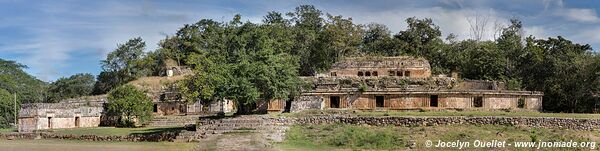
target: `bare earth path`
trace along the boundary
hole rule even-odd
[[[261,134],[257,133],[233,133],[231,134],[226,134],[218,136],[215,136],[204,141],[200,142],[199,146],[195,149],[198,151],[274,151],[279,150],[272,147],[272,146]]]
[[[185,151],[192,150],[196,144],[190,143],[157,142],[89,142],[81,141],[59,140],[0,140],[0,150],[5,151]]]

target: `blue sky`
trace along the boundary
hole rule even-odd
[[[526,35],[532,35],[539,38],[554,37],[560,35],[577,43],[591,44],[596,51],[600,46],[600,19],[597,11],[600,7],[600,1],[584,0],[571,1],[551,0],[510,0],[494,1],[478,0],[474,1],[462,0],[428,0],[416,1],[374,0],[360,1],[356,0],[300,1],[278,1],[274,0],[258,1],[235,0],[229,1],[119,1],[115,0],[87,1],[61,0],[41,1],[0,0],[0,58],[17,61],[28,66],[27,72],[45,81],[53,81],[58,78],[79,73],[90,73],[97,75],[100,70],[100,60],[104,59],[107,53],[115,49],[117,43],[122,43],[130,38],[140,36],[147,42],[147,51],[152,51],[157,48],[157,43],[167,35],[172,35],[184,24],[193,23],[201,19],[208,18],[218,21],[228,21],[236,14],[242,14],[242,21],[260,22],[267,11],[289,12],[299,5],[307,4],[314,5],[323,12],[352,18],[356,23],[365,24],[373,22],[385,24],[395,33],[406,28],[404,21],[407,17],[431,18],[439,25],[445,37],[450,33],[457,34],[460,39],[470,39],[469,28],[475,17],[488,18],[485,39],[494,39],[494,29],[507,25],[510,18],[517,18],[523,21]]]

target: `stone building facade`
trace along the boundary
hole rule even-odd
[[[31,132],[39,130],[63,128],[93,127],[97,127],[100,124],[103,111],[103,106],[106,101],[106,96],[92,96],[75,99],[71,99],[65,100],[59,103],[39,103],[23,104],[19,113],[18,132]]]
[[[451,109],[469,109],[482,110],[507,109],[542,110],[542,93],[535,91],[508,91],[504,83],[495,81],[471,80],[465,80],[442,76],[431,76],[431,70],[428,61],[424,59],[405,56],[399,57],[381,57],[349,58],[334,64],[329,72],[312,77],[302,77],[312,88],[305,91],[288,104],[278,100],[269,102],[275,105],[269,107],[269,112],[282,112],[288,105],[291,112],[295,112],[310,109],[320,109],[339,108],[372,110],[376,109],[397,110],[408,110],[423,109],[428,110]]]

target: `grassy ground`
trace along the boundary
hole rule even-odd
[[[483,148],[473,148],[473,144],[475,140],[488,141],[496,140],[505,141],[509,143],[516,141],[555,141],[600,142],[600,133],[597,131],[581,131],[554,129],[533,128],[508,126],[482,125],[463,125],[441,126],[415,127],[382,127],[351,125],[333,124],[326,124],[324,125],[297,125],[292,127],[287,133],[287,137],[285,142],[276,144],[276,147],[286,150],[333,150],[333,148],[340,150],[402,150],[406,149],[414,143],[414,149],[431,149],[446,150],[449,148],[429,148],[425,146],[425,141],[430,140],[437,144],[437,140],[446,141],[454,141],[458,140],[471,142],[471,148],[465,148],[468,150],[479,150]],[[486,148],[488,149],[511,150],[530,150],[536,148],[516,148],[509,146],[505,148]],[[551,148],[555,150],[567,149],[590,150],[590,148]],[[598,150],[598,145],[593,149]]]
[[[89,134],[101,136],[114,135],[120,135],[143,134],[147,134],[164,132],[169,131],[178,131],[184,129],[183,127],[153,127],[131,128],[125,128],[105,127],[95,127],[91,128],[87,128],[65,129],[57,129],[53,130],[55,134],[72,135],[91,135]]]
[[[449,110],[439,111],[393,111],[383,110],[379,111],[365,110],[311,110],[298,113],[290,113],[272,114],[272,116],[299,117],[312,115],[333,114],[342,114],[360,116],[494,116],[517,117],[551,117],[574,118],[600,118],[600,114],[587,114],[565,113],[545,113],[530,111],[453,111]]]
[[[0,133],[3,133],[16,132],[16,129],[12,128],[3,128],[5,129],[0,129]]]
[[[164,142],[88,142],[84,141],[64,140],[0,140],[0,150],[7,151],[79,151],[83,150],[88,151],[186,151],[193,150],[197,144],[195,143],[186,143]]]

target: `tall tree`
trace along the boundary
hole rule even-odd
[[[89,95],[92,91],[95,83],[94,76],[88,73],[84,74],[76,74],[71,76],[67,78],[60,78],[56,81],[50,84],[48,89],[48,93],[47,102],[57,102],[64,99],[73,98]]]
[[[118,48],[108,54],[106,60],[101,61],[103,71],[99,75],[95,92],[97,94],[101,94],[105,93],[111,89],[119,86],[146,74],[148,73],[143,67],[143,59],[145,55],[143,51],[145,48],[145,42],[139,37],[128,40],[125,44],[118,44]]]
[[[106,105],[107,114],[111,116],[115,116],[119,117],[118,126],[121,127],[135,127],[135,122],[133,121],[138,121],[138,125],[144,123],[148,121],[152,118],[152,102],[150,98],[143,92],[131,85],[124,85],[114,89],[109,92],[107,97],[108,101]]]
[[[367,25],[364,33],[363,42],[362,41],[363,45],[362,51],[373,55],[383,55],[392,56],[396,55],[394,51],[393,45],[391,37],[391,32],[388,28],[388,27],[382,24],[381,24],[372,23]]]
[[[15,105],[19,108],[22,103],[37,103],[45,101],[46,88],[47,86],[45,82],[39,80],[23,71],[27,66],[18,63],[14,61],[0,59],[0,127],[7,127],[10,123],[14,123],[15,121],[14,115],[18,113],[18,109],[16,113],[14,109]],[[15,93],[16,95],[16,104],[15,103]]]
[[[282,49],[288,49],[291,47],[282,47],[275,42],[286,39],[280,39],[271,35],[285,34],[283,33],[273,33],[268,31],[274,28],[272,24],[258,25],[251,23],[245,23],[241,24],[237,21],[240,19],[236,17],[230,22],[222,26],[215,26],[209,27],[204,31],[223,31],[216,33],[205,33],[199,32],[192,35],[210,39],[199,41],[193,41],[194,45],[208,41],[222,41],[222,43],[206,43],[206,45],[198,45],[197,51],[188,56],[186,63],[192,65],[196,74],[187,78],[182,84],[182,90],[187,98],[191,98],[195,101],[201,100],[208,101],[216,101],[224,99],[229,99],[237,102],[240,113],[246,113],[251,111],[248,107],[274,99],[287,99],[295,93],[299,82],[297,75],[298,67],[298,59],[289,54],[290,50],[279,50]],[[206,36],[206,35],[218,34],[218,36]],[[191,39],[201,39],[199,38],[191,37]]]

